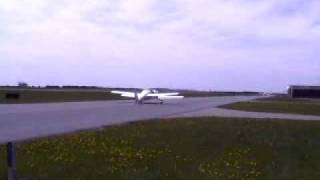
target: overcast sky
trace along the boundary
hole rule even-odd
[[[137,87],[159,87],[222,90],[246,90],[285,91],[288,84],[301,84],[320,85],[320,0],[315,0],[0,0],[0,84],[15,84],[19,81],[24,81],[34,85],[63,85],[67,84],[82,85]]]

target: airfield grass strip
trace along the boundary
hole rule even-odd
[[[223,108],[235,110],[249,111],[258,112],[264,112],[285,113],[297,114],[308,115],[320,115],[320,101],[318,100],[304,99],[295,99],[279,98],[281,99],[276,98],[273,98],[269,99],[262,99],[254,101],[240,102],[235,103],[221,106]]]
[[[21,103],[37,103],[60,102],[65,102],[88,101],[109,100],[124,99],[118,95],[115,95],[110,93],[106,91],[61,91],[39,90],[1,90],[0,88],[0,103],[12,104]],[[15,99],[7,99],[6,96],[7,93],[14,93],[19,94],[19,98]]]
[[[159,120],[141,122],[109,127],[95,131],[89,131],[34,140],[18,144],[17,148],[18,168],[18,174],[20,178],[25,180],[44,179],[112,179],[127,180],[132,179],[147,180],[190,179],[194,180],[205,179],[277,179],[281,180],[298,179],[318,180],[320,176],[320,122],[308,121],[266,120],[225,118],[202,118]],[[5,179],[5,146],[1,145],[0,150],[0,179]]]
[[[127,99],[116,94],[112,94],[106,90],[102,90],[68,89],[8,89],[0,89],[0,104],[10,104],[33,103],[38,103],[61,102],[67,102],[88,101],[111,100]],[[248,95],[255,95],[251,93],[239,92],[217,92],[195,91],[190,91],[182,90],[181,95],[188,97],[202,97],[225,96]],[[19,96],[17,99],[11,98],[8,99],[6,96],[8,94],[18,94]]]

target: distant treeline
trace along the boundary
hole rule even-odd
[[[50,89],[57,89],[61,88],[66,89],[102,89],[102,87],[94,86],[62,86],[48,85],[49,86],[45,86],[45,88]]]
[[[92,86],[76,86],[72,85],[64,86],[52,85],[49,85],[45,86],[0,86],[0,88],[20,88],[24,89],[28,88],[33,89],[105,89],[104,87]]]

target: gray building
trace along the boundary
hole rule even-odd
[[[320,86],[301,86],[293,85],[289,87],[288,91],[288,95],[293,98],[320,98]]]

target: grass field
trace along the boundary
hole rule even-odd
[[[271,97],[273,98],[269,98],[259,99],[255,101],[241,102],[236,103],[222,106],[220,107],[224,108],[236,110],[250,111],[259,112],[266,112],[287,113],[297,114],[310,115],[320,115],[320,100],[314,99],[293,99],[285,97]]]
[[[203,97],[220,96],[254,96],[259,94],[253,92],[252,93],[248,92],[226,92],[210,91],[181,91],[181,95],[182,95],[186,97]]]
[[[99,130],[40,139],[18,144],[17,151],[19,177],[26,180],[43,179],[111,179],[127,180],[131,179],[146,180],[190,179],[194,180],[207,179],[257,179],[268,180],[273,179],[286,180],[293,179],[318,180],[320,176],[320,122],[302,121],[266,120],[219,118],[202,118],[200,119],[182,119],[162,120],[132,123],[127,125],[115,126]],[[0,146],[0,179],[5,177],[5,155],[4,146]]]
[[[124,99],[117,95],[111,94],[109,88],[108,90],[98,89],[67,89],[34,89],[30,88],[24,89],[14,88],[8,89],[10,88],[2,89],[0,87],[0,103],[36,103],[59,102],[85,101],[110,100]],[[200,97],[221,96],[225,96],[246,95],[253,95],[252,93],[238,92],[220,92],[198,91],[193,91],[181,90],[181,95],[188,97]],[[20,97],[17,99],[10,99],[6,98],[7,93],[19,94]]]
[[[121,97],[117,95],[112,94],[106,91],[83,91],[67,90],[63,91],[51,90],[21,90],[15,89],[17,90],[0,90],[0,103],[31,103],[52,102],[58,102],[79,101],[89,101],[104,100],[108,100],[121,99]],[[6,94],[8,93],[17,93],[20,95],[19,99],[6,99]]]

